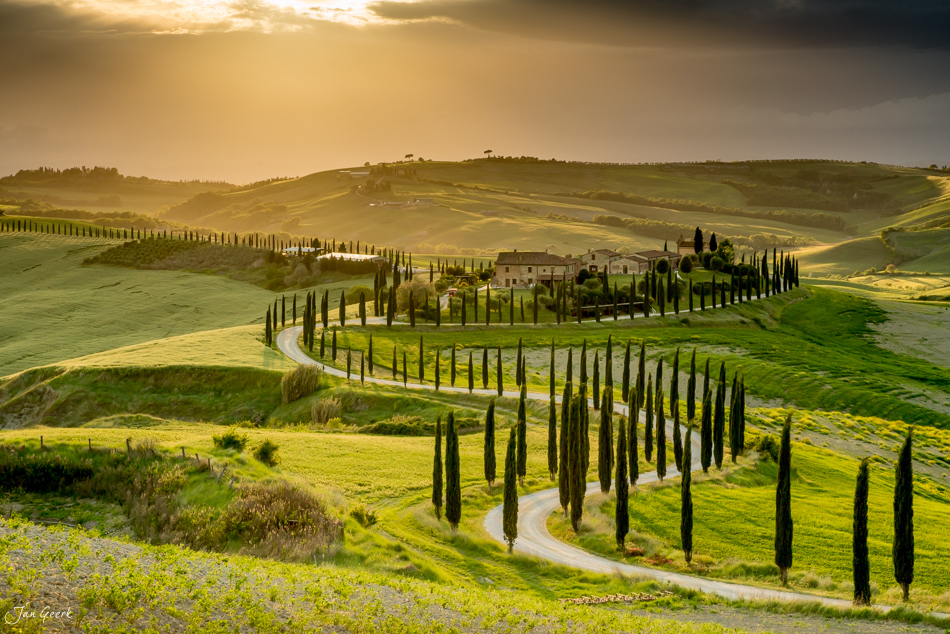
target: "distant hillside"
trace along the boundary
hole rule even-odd
[[[393,245],[421,252],[453,253],[458,249],[549,249],[573,254],[597,246],[654,248],[696,226],[756,248],[830,244],[873,233],[900,220],[901,215],[944,196],[947,177],[927,170],[820,161],[787,161],[646,165],[583,164],[520,158],[497,158],[457,162],[398,163],[337,170],[232,190],[201,193],[162,212],[163,218],[234,231],[288,231],[337,236]]]

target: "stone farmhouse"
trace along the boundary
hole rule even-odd
[[[569,257],[564,257],[546,252],[520,252],[516,250],[511,252],[503,252],[499,253],[495,263],[495,271],[491,286],[503,288],[529,288],[536,284],[552,287],[557,282],[565,278],[572,279],[579,273],[582,265],[579,261]]]

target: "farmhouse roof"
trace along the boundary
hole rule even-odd
[[[649,260],[661,258],[666,257],[679,257],[679,254],[674,252],[659,250],[648,250],[632,254]]]
[[[512,252],[503,252],[499,253],[496,261],[496,265],[533,265],[556,266],[563,266],[571,264],[572,260],[553,254],[545,252],[526,252],[514,251]]]

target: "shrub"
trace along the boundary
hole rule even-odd
[[[758,451],[763,458],[770,458],[774,461],[778,461],[779,448],[779,444],[773,435],[762,435],[755,444],[755,450]]]
[[[279,448],[277,444],[266,438],[253,452],[253,456],[262,463],[268,466],[273,467],[279,464],[280,460],[277,454]]]
[[[378,520],[378,516],[376,511],[361,503],[352,508],[349,513],[358,523],[364,527],[368,527],[376,524]]]
[[[679,267],[680,271],[684,274],[688,274],[692,272],[693,268],[693,258],[689,257],[684,257],[680,260]]]
[[[725,261],[718,256],[714,256],[710,259],[708,268],[714,271],[722,271],[725,266]]]
[[[670,268],[670,264],[668,260],[664,259],[661,259],[656,262],[655,269],[658,274],[666,274]]]
[[[340,400],[334,397],[327,397],[319,400],[313,403],[311,409],[312,420],[314,424],[323,425],[327,423],[332,419],[341,417],[342,408]]]
[[[395,414],[389,419],[378,421],[373,423],[359,428],[357,432],[362,433],[380,435],[409,436],[422,436],[431,434],[434,428],[434,424],[425,422],[418,416],[408,416],[401,414]]]
[[[364,295],[367,301],[371,301],[373,297],[373,290],[365,285],[356,285],[349,290],[346,295],[347,304],[353,304],[358,303],[362,293]]]
[[[322,372],[320,369],[312,365],[301,365],[283,375],[281,382],[282,399],[284,404],[290,403],[313,393],[319,388]]]
[[[236,449],[239,453],[243,451],[249,442],[249,438],[247,434],[239,434],[237,430],[232,428],[220,436],[212,436],[214,446],[220,449]]]

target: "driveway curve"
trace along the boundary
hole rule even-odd
[[[611,560],[570,545],[554,538],[547,529],[547,518],[560,509],[558,488],[556,487],[519,497],[518,537],[514,549],[520,554],[536,557],[558,564],[602,574],[614,574],[655,580],[732,600],[744,600],[774,602],[814,602],[840,609],[852,608],[851,601],[810,594],[759,587],[685,574]],[[345,371],[322,364],[299,349],[298,340],[303,331],[301,325],[281,330],[277,337],[277,345],[284,354],[301,364],[314,365],[333,376],[346,377]],[[492,538],[505,546],[503,530],[503,506],[499,505],[488,512],[483,525]],[[366,376],[364,381],[374,384],[424,390],[435,390],[434,385],[402,382]],[[637,484],[648,484],[658,481],[656,471],[640,474]],[[467,394],[470,390],[462,387],[440,386],[442,392]],[[549,402],[549,394],[527,392],[527,398]],[[492,389],[473,389],[473,394],[497,397],[497,391]],[[598,493],[600,488],[599,482],[590,482],[587,486],[587,495]],[[696,456],[700,455],[699,438],[694,436],[692,453]],[[615,413],[627,415],[626,405],[615,404]],[[518,398],[521,392],[504,390],[504,397]],[[674,465],[666,474],[669,479],[680,475]],[[890,606],[874,605],[875,609],[885,613],[891,610]],[[692,463],[693,472],[702,469],[698,459]],[[672,423],[667,421],[668,438],[672,436]],[[929,613],[938,618],[949,618],[949,614]]]

